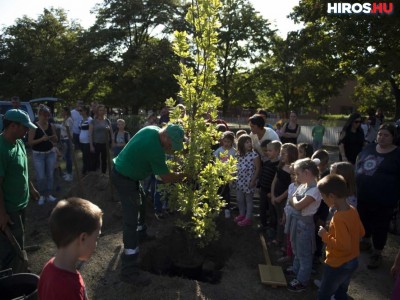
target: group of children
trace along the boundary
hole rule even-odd
[[[318,299],[329,299],[334,295],[336,299],[345,299],[351,276],[358,266],[359,242],[365,232],[356,209],[357,203],[355,188],[355,177],[353,165],[347,162],[336,162],[329,167],[329,156],[327,150],[319,149],[313,153],[311,144],[294,145],[290,143],[282,144],[278,141],[262,141],[261,148],[267,160],[261,162],[260,156],[253,148],[250,136],[245,132],[236,133],[237,152],[234,151],[235,140],[232,132],[223,132],[221,147],[214,152],[215,156],[220,159],[226,159],[230,156],[237,158],[237,178],[233,185],[236,189],[237,203],[240,213],[234,219],[238,226],[248,226],[253,224],[253,197],[257,187],[259,187],[260,203],[260,231],[269,233],[269,244],[278,246],[284,253],[279,262],[294,262],[285,272],[293,277],[288,286],[289,290],[295,292],[305,291],[310,281],[314,262],[320,261],[325,243],[326,254],[322,280],[316,282],[319,286]],[[229,203],[224,194],[221,194],[225,199]]]
[[[213,154],[223,162],[233,156],[237,159],[237,177],[235,184],[239,214],[234,220],[241,227],[252,225],[253,219],[253,196],[258,186],[260,194],[260,230],[274,229],[270,242],[285,249],[284,260],[294,262],[285,272],[293,277],[288,286],[289,291],[300,292],[305,290],[310,281],[314,258],[322,254],[322,241],[326,246],[326,255],[322,278],[319,284],[318,299],[329,299],[334,295],[336,299],[346,299],[351,277],[358,265],[359,247],[360,238],[364,235],[364,229],[356,209],[357,204],[353,166],[347,162],[332,163],[329,170],[329,156],[327,151],[321,149],[311,154],[304,145],[282,144],[278,141],[263,141],[260,148],[268,159],[261,164],[260,155],[253,150],[251,138],[244,130],[235,135],[227,130],[222,136],[221,145]],[[74,264],[79,260],[87,260],[93,252],[101,229],[102,219],[102,212],[100,208],[88,201],[76,197],[58,202],[50,217],[50,228],[53,239],[58,249],[54,258],[50,259],[42,271],[38,291],[40,299],[86,299],[84,283]],[[228,185],[221,189],[221,194],[228,198],[230,193]],[[234,148],[237,139],[237,152]]]

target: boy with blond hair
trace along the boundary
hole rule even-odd
[[[51,235],[57,247],[56,255],[47,262],[41,274],[38,287],[38,293],[39,299],[54,300],[85,300],[87,297],[84,282],[80,273],[76,268],[77,261],[86,261],[90,258],[96,247],[102,224],[102,210],[96,205],[86,200],[79,198],[70,198],[65,200],[60,201],[52,211],[49,222]]]

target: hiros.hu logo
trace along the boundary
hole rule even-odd
[[[394,11],[394,7],[392,2],[384,2],[362,3],[345,3],[338,2],[334,3],[327,3],[327,13],[330,14],[388,14],[392,14]]]

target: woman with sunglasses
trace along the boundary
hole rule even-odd
[[[54,171],[56,163],[56,152],[52,149],[58,140],[55,127],[48,121],[51,115],[50,109],[45,105],[41,104],[38,111],[38,121],[34,124],[38,127],[35,129],[30,129],[28,137],[28,142],[32,149],[32,153],[33,163],[35,171],[38,190],[41,196],[38,201],[38,205],[42,205],[46,202],[44,201],[53,202],[57,200],[52,194],[53,193],[54,175]]]
[[[358,113],[352,113],[346,122],[342,129],[340,133],[338,145],[339,145],[339,161],[348,161],[354,165],[356,161],[357,156],[361,151],[365,144],[365,139],[363,131],[361,127],[361,122],[362,116]]]

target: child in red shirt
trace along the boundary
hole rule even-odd
[[[80,273],[76,268],[77,261],[85,261],[90,258],[96,247],[98,237],[100,233],[102,222],[102,211],[98,206],[86,200],[79,198],[71,198],[60,201],[53,210],[49,221],[52,238],[57,247],[57,254],[47,262],[41,274],[38,286],[38,293],[39,299],[48,300],[83,300],[88,299],[86,293],[84,282]]]

